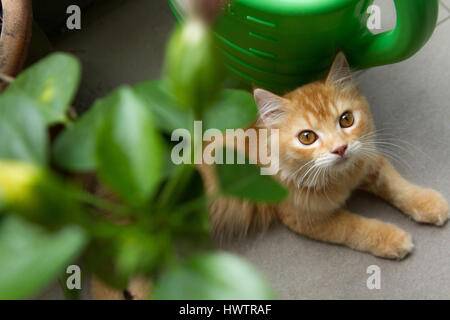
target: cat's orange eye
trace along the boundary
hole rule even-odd
[[[306,145],[310,145],[314,143],[317,139],[317,135],[312,131],[304,131],[299,134],[299,140],[302,144]]]
[[[341,127],[343,128],[347,128],[351,127],[354,123],[354,116],[352,112],[348,111],[347,111],[340,117],[340,121],[339,122]]]

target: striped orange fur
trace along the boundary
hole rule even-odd
[[[219,198],[211,204],[210,210],[215,236],[220,237],[234,235],[245,235],[250,229],[265,229],[274,221],[280,220],[291,229],[301,234],[320,241],[340,244],[384,258],[401,259],[413,250],[413,243],[410,235],[394,225],[356,215],[342,208],[354,189],[362,188],[382,197],[418,222],[442,225],[448,219],[448,204],[439,193],[416,186],[401,177],[387,159],[377,152],[375,130],[368,102],[352,82],[350,68],[344,55],[339,53],[326,79],[306,85],[281,97],[261,89],[254,89],[255,99],[260,109],[260,118],[251,128],[279,129],[280,141],[280,170],[275,178],[290,190],[290,196],[284,201],[276,205],[253,203],[232,198]],[[209,192],[215,192],[217,184],[213,166],[201,165],[200,169]],[[303,145],[298,136],[305,131],[313,133],[318,139],[310,145]],[[352,118],[354,123],[349,127],[342,127],[342,122],[347,125]]]

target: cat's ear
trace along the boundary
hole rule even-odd
[[[285,102],[286,104],[288,100],[279,96],[268,91],[263,89],[258,88],[253,91],[254,98],[258,107],[260,120],[266,125],[270,125],[275,123],[282,118],[285,113],[284,108]]]
[[[339,52],[336,57],[334,61],[326,79],[326,84],[333,84],[339,87],[344,88],[349,86],[353,84],[350,66],[343,52]]]

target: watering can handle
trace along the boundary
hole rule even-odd
[[[359,44],[355,47],[349,48],[347,55],[352,65],[357,68],[366,68],[398,62],[409,58],[422,48],[431,36],[436,26],[439,5],[437,0],[394,0],[397,14],[397,23],[395,29],[390,31],[375,35],[370,33],[361,38]]]

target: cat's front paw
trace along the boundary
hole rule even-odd
[[[405,231],[393,225],[387,224],[383,224],[376,232],[374,235],[374,241],[375,245],[371,252],[375,255],[383,258],[390,259],[402,259],[406,257],[413,249],[414,245],[412,241],[412,237]]]
[[[427,190],[423,190],[416,194],[413,198],[409,209],[409,213],[413,219],[418,222],[423,223],[434,224],[440,226],[444,225],[448,219],[449,213],[449,209],[448,204],[441,194],[434,190],[429,189]]]

